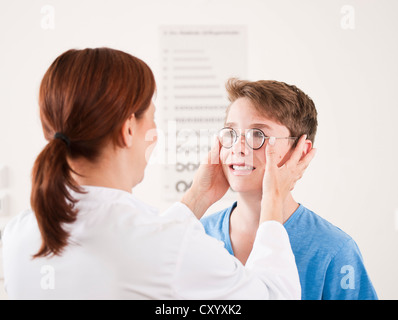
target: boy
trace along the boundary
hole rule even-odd
[[[253,82],[234,79],[230,79],[226,86],[231,104],[228,108],[224,127],[219,133],[221,147],[220,156],[224,173],[231,187],[237,194],[237,201],[230,207],[201,219],[207,233],[224,242],[226,249],[244,264],[250,254],[258,226],[262,191],[262,183],[265,167],[264,147],[270,137],[276,137],[276,151],[280,167],[286,162],[301,135],[307,134],[306,154],[312,148],[317,130],[317,112],[313,101],[297,87],[276,81],[259,81]],[[288,233],[299,273],[303,300],[377,299],[377,295],[365,269],[359,248],[351,237],[338,228],[294,200],[290,193],[284,204],[284,226]]]

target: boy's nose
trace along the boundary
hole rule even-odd
[[[236,142],[232,147],[232,153],[236,155],[244,156],[248,154],[249,151],[248,148],[245,137],[246,136],[242,135],[240,136],[239,136],[237,141]]]

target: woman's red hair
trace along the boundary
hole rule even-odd
[[[99,157],[102,147],[111,140],[118,145],[123,123],[133,114],[139,119],[149,106],[155,90],[155,81],[152,71],[143,61],[122,51],[106,48],[95,48],[97,49],[70,50],[62,54],[54,61],[45,74],[41,83],[39,97],[40,115],[45,138],[49,141],[36,159],[32,173],[31,207],[36,216],[42,239],[42,247],[33,257],[42,257],[50,255],[60,255],[68,243],[69,234],[64,228],[64,224],[74,223],[78,213],[75,208],[76,200],[72,198],[70,191],[83,192],[72,177],[68,159],[84,158],[94,162]],[[68,138],[70,145],[61,139],[53,139],[57,132]]]

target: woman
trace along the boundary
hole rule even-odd
[[[224,195],[228,187],[219,162],[219,144],[215,144],[206,164],[200,166],[191,188],[180,201],[159,216],[153,208],[141,202],[131,194],[131,189],[142,181],[152,141],[145,141],[147,130],[155,130],[153,96],[156,87],[153,74],[144,62],[126,53],[106,48],[67,51],[56,59],[45,74],[41,84],[39,97],[40,115],[45,137],[49,141],[34,163],[32,178],[31,208],[17,217],[6,227],[3,240],[5,287],[10,298],[21,299],[220,299],[228,298],[281,299],[300,298],[300,287],[296,268],[286,232],[281,224],[281,200],[309,164],[313,154],[299,161],[305,140],[301,139],[288,168],[278,169],[273,158],[273,147],[267,148],[267,172],[264,176],[264,194],[260,225],[254,247],[245,267],[216,241],[206,235],[199,220],[209,206]]]

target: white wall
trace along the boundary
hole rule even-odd
[[[396,87],[398,83],[397,0],[286,0],[278,1],[256,0],[167,0],[108,0],[63,1],[59,0],[1,0],[0,5],[0,165],[6,165],[9,173],[8,183],[0,192],[9,194],[9,217],[0,217],[0,228],[12,216],[29,206],[30,186],[30,172],[34,159],[44,145],[38,114],[37,99],[39,83],[45,71],[57,55],[70,48],[106,46],[124,50],[145,60],[151,67],[158,79],[160,72],[159,43],[159,25],[248,25],[248,79],[273,79],[295,84],[311,96],[319,111],[319,130],[316,140],[317,156],[294,192],[297,201],[301,202],[351,235],[359,245],[372,280],[381,299],[397,299],[398,273],[398,226],[397,222],[398,196],[398,157],[395,124],[398,114]],[[161,198],[161,190],[155,188],[159,167],[153,166],[147,169],[145,181],[134,192],[144,200],[152,203],[154,198]],[[48,25],[46,5],[54,9],[54,28],[44,29]],[[351,6],[355,14],[355,21],[342,9],[345,4]],[[221,202],[214,207],[220,208],[230,204]],[[158,206],[163,209],[167,204],[159,200]],[[156,106],[162,113],[160,100]]]

